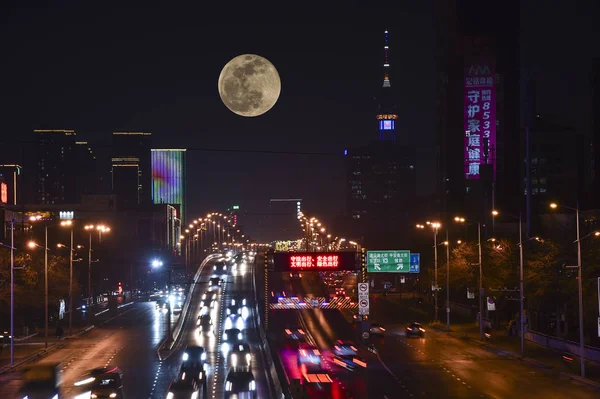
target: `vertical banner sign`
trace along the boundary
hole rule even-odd
[[[464,138],[465,178],[475,180],[480,178],[480,165],[493,163],[494,177],[496,172],[495,152],[496,146],[496,115],[495,70],[494,61],[490,58],[473,58],[468,60],[465,66],[464,77],[464,128],[465,134]]]

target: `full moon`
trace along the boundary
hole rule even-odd
[[[218,88],[221,99],[227,108],[238,115],[246,117],[253,117],[262,115],[271,109],[277,101],[281,91],[281,82],[278,72],[271,62],[260,56],[252,54],[244,54],[234,58],[225,65],[220,74],[218,82]]]

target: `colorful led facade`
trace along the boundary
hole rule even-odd
[[[152,200],[154,204],[176,204],[180,205],[180,220],[184,221],[185,197],[185,149],[152,149],[151,154],[152,184]]]

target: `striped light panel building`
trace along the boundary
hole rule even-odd
[[[177,215],[182,222],[184,221],[185,203],[186,174],[185,159],[186,149],[151,149],[151,156],[152,182],[152,200],[154,204],[165,204],[180,205],[180,215]]]

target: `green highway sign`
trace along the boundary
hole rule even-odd
[[[410,272],[410,250],[375,250],[373,251],[367,251],[366,259],[368,272],[406,273]]]

